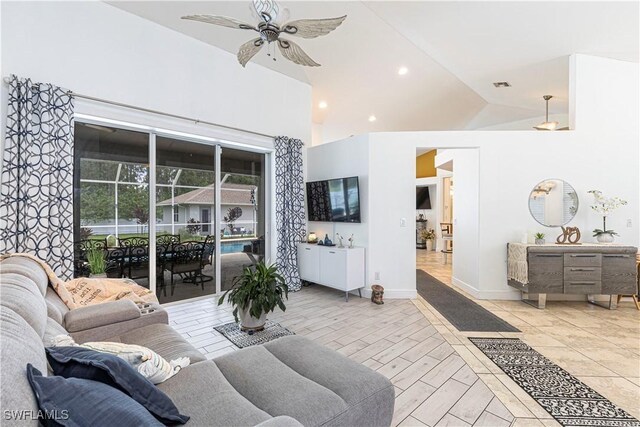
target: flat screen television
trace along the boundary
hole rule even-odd
[[[308,218],[309,221],[329,222],[338,222],[361,223],[360,209],[359,186],[358,176],[320,181],[310,182],[306,183]]]
[[[416,209],[431,209],[431,205],[429,189],[428,187],[416,187]]]

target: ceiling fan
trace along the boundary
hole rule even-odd
[[[551,95],[544,95],[543,98],[546,103],[546,108],[545,121],[533,128],[537,130],[548,131],[552,131],[559,130],[557,131],[565,130],[569,130],[569,127],[558,128],[559,122],[555,121],[549,121],[549,100],[554,97]]]
[[[308,56],[300,46],[289,40],[279,37],[284,34],[310,39],[329,34],[339,26],[346,19],[346,15],[337,18],[317,19],[305,19],[292,21],[282,24],[278,24],[288,18],[288,9],[281,9],[276,0],[253,0],[253,9],[260,22],[255,26],[228,17],[202,14],[196,15],[183,16],[182,19],[198,21],[230,28],[256,31],[260,36],[241,45],[237,54],[238,60],[243,67],[259,52],[266,42],[268,46],[275,41],[280,51],[285,58],[299,65],[314,67],[321,65]]]

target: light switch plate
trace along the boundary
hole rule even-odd
[[[407,223],[406,218],[401,218],[400,223],[400,227],[406,227]]]

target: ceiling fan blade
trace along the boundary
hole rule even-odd
[[[274,0],[253,0],[253,5],[258,17],[266,22],[276,21],[280,13],[280,7],[278,3]]]
[[[282,31],[288,34],[306,38],[313,38],[326,35],[340,26],[347,16],[345,15],[337,18],[317,19],[307,19],[292,21],[282,26]]]
[[[287,59],[299,65],[314,67],[321,65],[312,59],[303,51],[301,47],[294,43],[288,40],[284,39],[278,39],[278,46],[283,56]]]
[[[239,29],[257,30],[256,28],[250,25],[236,19],[222,16],[208,15],[201,14],[199,15],[193,15],[185,16],[181,17],[181,19],[197,21],[211,24],[230,28]]]
[[[237,56],[239,62],[244,68],[251,59],[254,56],[258,53],[264,44],[264,42],[260,37],[255,39],[251,40],[240,46]]]
[[[564,127],[556,129],[556,130],[561,131],[566,131],[571,129],[567,126],[565,127]]]

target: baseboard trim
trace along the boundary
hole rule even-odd
[[[507,289],[508,290],[491,290],[485,291],[479,290],[473,287],[467,283],[452,276],[452,284],[460,288],[470,294],[475,298],[485,300],[521,300],[521,295],[520,291]]]
[[[384,293],[384,298],[391,299],[415,299],[417,296],[417,292],[415,289],[411,290],[397,289],[389,289],[385,288]],[[371,296],[371,288],[363,288],[362,293],[363,297],[370,298]],[[351,291],[351,294],[357,294],[357,291]]]

